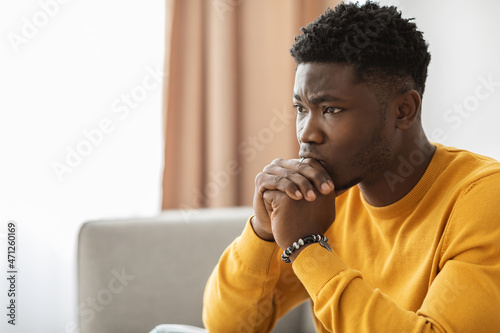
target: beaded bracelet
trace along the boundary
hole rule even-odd
[[[332,251],[330,245],[326,242],[328,242],[328,238],[326,236],[318,235],[312,235],[300,239],[296,242],[294,242],[291,246],[284,250],[283,254],[281,256],[282,260],[286,263],[291,263],[291,260],[289,258],[291,254],[305,244],[318,243],[323,247],[327,249],[330,253]]]

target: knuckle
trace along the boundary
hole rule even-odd
[[[276,159],[274,159],[271,164],[273,164],[280,165],[283,160],[284,159],[278,158]]]
[[[330,178],[329,174],[325,172],[326,173],[322,173],[322,182],[326,182],[331,179]]]
[[[269,201],[270,197],[271,199],[271,193],[272,195],[271,191],[264,191],[262,195],[264,200]]]
[[[273,175],[273,182],[276,184],[280,182],[283,178],[283,177],[279,175],[275,175],[274,177]]]
[[[288,182],[288,183],[284,185],[284,190],[289,192],[293,193],[297,190],[297,186],[293,183],[292,182]]]
[[[263,170],[263,172],[270,172],[271,170],[274,166],[271,164],[267,165],[266,165]]]
[[[255,184],[258,185],[260,184],[263,174],[262,172],[261,172],[257,174],[254,181],[255,181]]]
[[[302,190],[306,192],[312,189],[313,188],[311,184],[312,183],[306,182],[301,182],[299,186]]]

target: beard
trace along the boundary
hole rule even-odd
[[[371,135],[354,153],[344,166],[346,171],[350,171],[344,175],[340,175],[336,178],[340,178],[340,183],[335,183],[335,179],[333,176],[336,191],[344,191],[362,182],[382,173],[386,170],[392,158],[391,147],[388,140],[382,136],[382,126],[381,126],[373,131]],[[327,172],[332,176],[333,172]]]

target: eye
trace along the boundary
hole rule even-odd
[[[296,110],[297,114],[303,114],[307,112],[307,111],[303,106],[296,104],[295,103],[294,107]]]
[[[344,109],[336,107],[325,107],[324,110],[325,113],[332,114],[336,114],[340,112],[344,111]]]

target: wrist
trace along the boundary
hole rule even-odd
[[[304,244],[306,245],[302,246],[298,249],[293,252],[289,257],[289,258],[292,264],[294,261],[302,251],[310,245],[312,244]]]
[[[253,230],[250,222],[251,218],[249,218],[242,233],[239,238],[235,241],[234,248],[235,252],[241,261],[241,264],[255,271],[264,272],[268,272],[271,268],[273,260],[270,259],[275,258],[280,252],[280,249],[276,243],[265,241],[259,238]]]
[[[282,260],[286,263],[292,263],[299,253],[303,251],[303,249],[309,245],[314,243],[318,243],[324,248],[330,252],[333,251],[328,243],[328,239],[326,236],[317,234],[318,235],[313,235],[302,238],[295,242],[284,250],[281,256]]]
[[[274,238],[273,234],[266,231],[262,228],[255,215],[251,218],[250,223],[255,234],[261,239],[270,242],[274,242]]]

